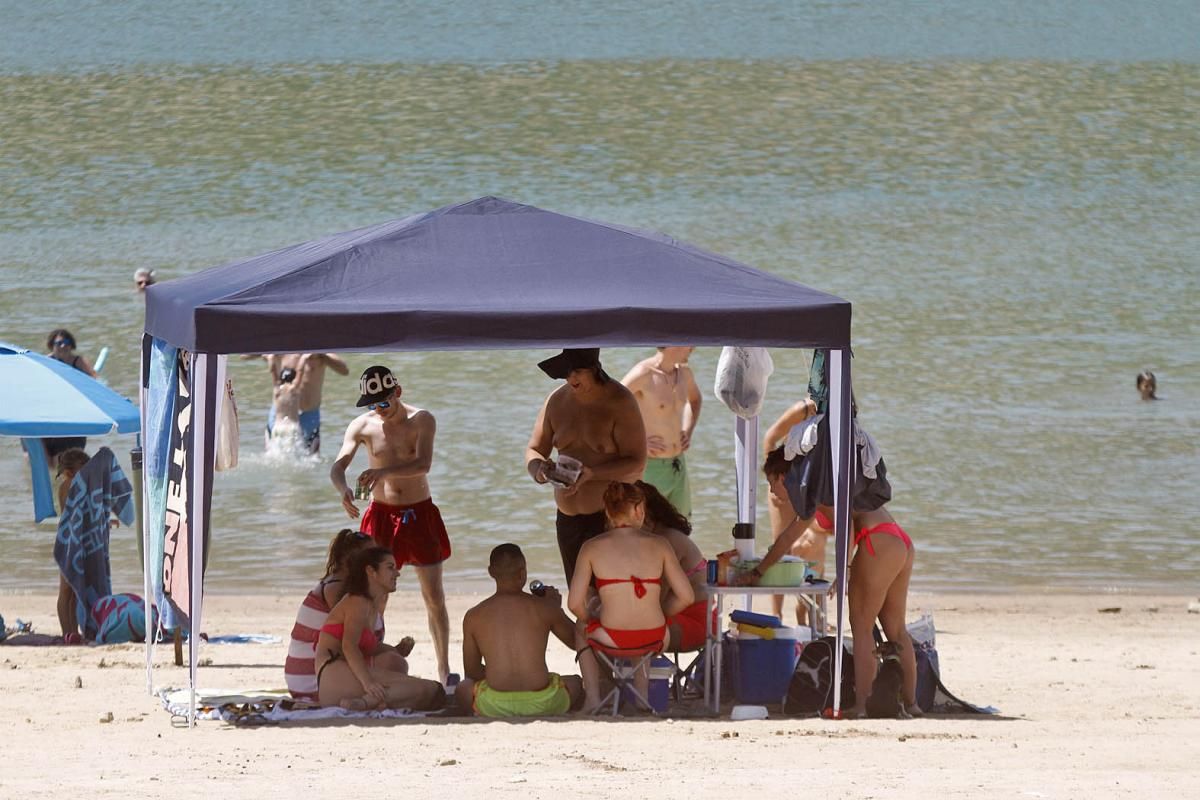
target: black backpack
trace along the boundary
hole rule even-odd
[[[833,688],[832,679],[836,646],[836,637],[826,636],[805,645],[796,665],[783,706],[783,712],[787,714],[803,714],[820,713],[833,706]],[[841,683],[841,708],[852,707],[855,703],[854,674],[853,659],[850,653],[843,648]]]

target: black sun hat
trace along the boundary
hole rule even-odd
[[[565,349],[559,354],[538,363],[538,367],[546,374],[553,379],[566,379],[572,370],[591,367],[600,367],[599,348],[585,348],[581,349]]]

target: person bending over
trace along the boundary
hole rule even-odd
[[[579,676],[562,676],[548,671],[545,661],[546,646],[551,633],[573,651],[576,643],[576,626],[561,609],[561,595],[549,586],[541,597],[524,592],[527,575],[525,556],[516,544],[506,543],[492,549],[488,571],[497,586],[494,594],[468,611],[463,620],[463,662],[466,677],[455,690],[459,707],[487,717],[518,717],[560,715],[581,704],[584,696],[583,685]]]
[[[678,614],[694,602],[693,589],[668,542],[662,537],[645,531],[645,493],[635,485],[612,481],[603,494],[603,505],[610,529],[585,543],[580,551],[569,592],[568,605],[588,639],[610,647],[629,649],[648,647],[665,648],[668,639],[667,618]],[[592,710],[601,704],[598,678],[581,658],[584,673],[586,696],[584,710]],[[634,684],[644,698],[648,690],[649,676],[644,666],[634,676]],[[589,601],[593,577],[600,604],[599,618],[594,618]],[[673,594],[665,610],[660,599],[665,587]]]
[[[698,650],[706,641],[705,618],[707,603],[707,561],[700,550],[690,537],[691,529],[690,521],[664,497],[655,486],[644,481],[639,481],[635,484],[645,494],[645,530],[665,538],[693,588],[694,602],[678,613],[667,617],[668,629],[670,636],[667,649],[681,651]],[[673,596],[669,589],[664,589],[661,598],[664,611],[673,602]]]
[[[824,576],[827,543],[832,532],[832,526],[822,526],[819,516],[797,538],[789,554],[817,565],[815,572],[820,577]],[[807,396],[802,400],[792,405],[769,427],[764,435],[763,452],[768,453],[782,445],[793,427],[817,414],[817,406],[811,397]],[[768,508],[773,542],[796,519],[796,513],[785,492],[782,497],[771,493],[768,498]],[[797,598],[795,609],[797,624],[804,625],[808,623],[807,605]],[[772,595],[773,614],[782,618],[784,595]]]
[[[445,704],[445,691],[439,682],[416,678],[394,669],[389,669],[376,662],[376,657],[384,652],[373,628],[385,605],[388,594],[395,591],[398,572],[394,558],[387,548],[373,546],[353,554],[345,584],[345,593],[333,608],[321,628],[317,643],[315,661],[319,704],[323,706],[339,706],[352,710],[387,708],[404,708],[416,710],[437,710]]]
[[[876,676],[877,662],[875,658],[872,629],[877,618],[888,641],[897,644],[904,678],[903,697],[907,714],[918,717],[922,712],[916,701],[916,663],[912,642],[906,627],[907,594],[915,557],[915,549],[911,539],[884,507],[869,511],[852,513],[854,552],[850,561],[847,591],[852,636],[855,643],[854,654],[856,705],[850,716],[860,718],[866,716],[866,704]],[[789,551],[811,521],[797,517],[781,534],[751,575],[749,582],[755,584],[763,572]],[[787,496],[784,478],[790,467],[781,447],[768,454],[764,468],[772,494]],[[830,507],[818,507],[817,513],[829,521],[832,511]]]

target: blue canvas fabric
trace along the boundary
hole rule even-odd
[[[153,286],[146,293],[146,332],[192,352],[231,353],[590,347],[667,344],[802,347],[848,347],[852,307],[848,301],[760,271],[722,255],[701,250],[663,234],[574,217],[495,197],[484,198],[307,242]]]
[[[34,521],[39,522],[58,515],[54,500],[53,483],[50,474],[46,451],[41,439],[33,438],[21,438],[21,444],[27,455],[31,473],[31,482],[34,499]]]
[[[140,425],[139,411],[134,404],[91,376],[53,358],[5,343],[0,341],[0,435],[28,437],[65,437],[138,432]]]
[[[83,626],[85,639],[95,639],[97,632],[91,610],[99,599],[111,594],[111,575],[109,559],[110,518],[115,514],[124,526],[132,525],[135,517],[132,487],[111,450],[103,446],[73,478],[60,519],[54,550],[54,557],[67,581],[75,592],[78,603],[78,618]]]
[[[145,483],[148,510],[145,525],[150,534],[145,552],[149,565],[151,581],[151,594],[156,607],[162,610],[163,626],[168,629],[175,627],[176,622],[164,595],[162,567],[163,563],[165,514],[168,486],[168,462],[170,458],[170,443],[171,421],[174,414],[175,387],[178,379],[178,349],[160,340],[154,339],[150,342],[146,364],[148,383],[146,393],[146,429],[144,433]]]

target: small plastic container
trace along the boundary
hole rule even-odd
[[[649,669],[649,682],[647,697],[651,707],[655,712],[661,714],[666,713],[669,707],[670,684],[674,674],[674,664],[664,656],[658,656],[651,661]],[[622,704],[628,704],[632,707],[637,705],[635,699],[630,691],[626,690],[622,692]]]
[[[740,705],[733,706],[730,713],[730,719],[734,721],[755,720],[768,719],[768,711],[766,707],[762,705]]]
[[[658,713],[662,714],[667,712],[669,706],[670,688],[671,681],[674,676],[674,664],[668,658],[660,656],[655,658],[651,663],[649,674],[649,682],[648,699],[652,708]]]

